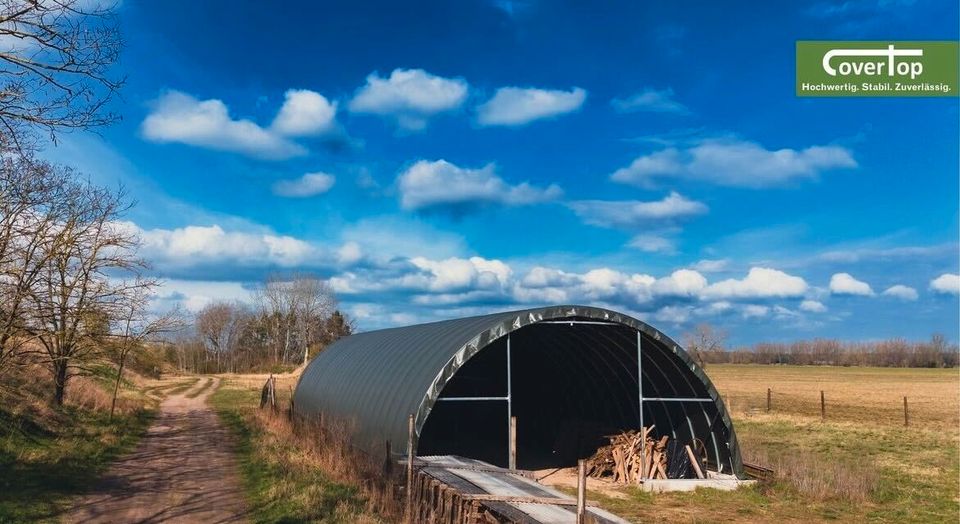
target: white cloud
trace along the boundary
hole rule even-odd
[[[505,87],[497,90],[492,98],[477,108],[478,114],[478,123],[485,126],[517,126],[526,124],[536,120],[557,116],[575,111],[581,107],[586,98],[587,92],[580,88],[574,88],[570,91],[529,88]]]
[[[337,249],[337,257],[340,263],[346,265],[350,265],[360,261],[363,257],[363,251],[360,245],[355,242],[347,242]]]
[[[292,136],[308,136],[323,133],[330,130],[334,125],[337,108],[337,102],[332,103],[320,94],[309,90],[288,90],[285,94],[285,101],[270,128],[281,135]]]
[[[145,256],[164,265],[187,266],[216,261],[228,261],[242,265],[277,265],[292,267],[313,259],[318,253],[318,248],[307,242],[289,236],[264,233],[226,231],[218,225],[206,226],[193,225],[174,229],[154,229],[144,230],[127,222],[128,227],[136,228],[142,241],[142,251]]]
[[[705,289],[703,295],[709,298],[754,298],[777,297],[791,297],[802,296],[809,287],[803,278],[791,275],[775,269],[760,267],[752,267],[744,279],[728,279],[712,284]]]
[[[281,180],[274,183],[272,187],[274,194],[285,197],[300,198],[313,196],[325,193],[331,189],[335,182],[335,176],[317,171],[316,173],[308,173],[297,179],[291,180]]]
[[[895,285],[890,287],[883,292],[883,296],[889,296],[907,301],[916,301],[919,297],[918,292],[914,288],[903,285]]]
[[[827,311],[827,307],[823,304],[816,300],[808,299],[802,301],[799,307],[801,310],[813,313],[821,313]]]
[[[691,268],[704,273],[718,272],[725,270],[729,264],[729,260],[725,259],[704,259],[695,263]]]
[[[215,99],[201,101],[182,92],[170,91],[162,95],[155,103],[151,112],[142,123],[141,130],[144,137],[151,141],[163,143],[179,143],[218,150],[234,152],[266,159],[285,159],[306,154],[306,149],[287,139],[261,127],[252,121],[243,119],[238,120],[231,118],[227,107],[222,101]]]
[[[635,248],[648,253],[653,253],[676,254],[676,246],[674,241],[661,235],[653,234],[641,234],[632,238],[628,244],[629,247]]]
[[[652,283],[651,290],[656,294],[662,296],[698,296],[707,286],[707,281],[705,277],[697,271],[686,269],[681,269],[675,271],[668,276],[658,279]]]
[[[559,187],[552,185],[545,188],[534,187],[527,183],[510,185],[495,174],[495,166],[490,164],[478,169],[462,168],[444,160],[430,161],[417,161],[398,177],[402,208],[410,210],[418,210],[430,208],[449,208],[460,209],[471,206],[489,204],[514,205],[526,205],[548,201],[559,197],[562,193]]]
[[[691,200],[675,192],[671,192],[668,196],[658,201],[647,202],[639,201],[611,201],[593,200],[575,201],[568,204],[575,213],[588,224],[604,227],[634,229],[656,225],[670,224],[682,219],[706,213],[708,209],[705,204]]]
[[[751,304],[743,306],[741,310],[742,316],[745,318],[752,318],[765,317],[770,312],[770,308],[767,306]]]
[[[412,130],[424,129],[430,116],[460,107],[466,99],[469,88],[467,82],[461,79],[449,79],[433,75],[421,69],[395,69],[388,78],[382,78],[375,72],[369,75],[364,86],[359,89],[349,104],[350,112],[372,114],[394,117],[400,126]]]
[[[423,272],[402,278],[401,283],[406,287],[437,292],[447,292],[474,288],[485,289],[498,288],[506,285],[512,274],[511,267],[499,260],[490,260],[479,257],[472,257],[468,259],[452,258],[437,261],[419,257],[415,257],[409,261]]]
[[[688,114],[689,110],[686,106],[674,100],[674,91],[670,88],[659,90],[651,88],[647,88],[642,91],[624,99],[612,99],[611,104],[615,110],[622,113],[645,111],[650,112]]]
[[[930,281],[930,289],[938,293],[947,294],[960,295],[960,275],[955,274],[945,273]]]
[[[645,186],[651,185],[657,178],[683,178],[736,187],[759,188],[782,185],[796,179],[812,179],[825,170],[844,168],[855,168],[857,164],[849,150],[839,146],[813,146],[800,150],[788,149],[770,150],[754,142],[738,140],[712,140],[703,140],[692,147],[680,148],[673,147],[638,157],[627,167],[619,169],[610,176],[612,180],[623,183]]]
[[[848,273],[837,273],[832,276],[829,285],[830,292],[834,294],[841,295],[872,296],[874,293],[869,284],[858,280]]]
[[[654,318],[658,321],[679,324],[687,322],[691,316],[692,308],[688,306],[665,306],[657,311],[654,315]]]

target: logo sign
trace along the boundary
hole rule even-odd
[[[917,97],[958,97],[958,75],[960,58],[957,41],[797,41],[796,46],[796,96],[829,97],[851,96],[882,97],[904,96]]]

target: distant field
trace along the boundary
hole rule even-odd
[[[732,494],[713,491],[651,495],[628,489],[625,500],[596,495],[603,505],[632,520],[682,522],[755,521],[767,522],[802,521],[957,522],[960,515],[958,484],[960,477],[960,373],[954,369],[844,368],[835,367],[709,364],[706,371],[729,406],[746,460],[766,463],[789,476]],[[903,396],[908,396],[910,428],[903,427]],[[826,396],[826,422],[820,421],[820,390]],[[765,412],[767,388],[772,388],[772,412]]]

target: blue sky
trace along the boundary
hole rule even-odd
[[[143,253],[166,282],[158,297],[159,308],[179,303],[194,310],[213,300],[246,300],[248,286],[272,271],[310,271],[330,279],[348,313],[365,329],[550,303],[589,303],[629,312],[677,336],[701,321],[723,327],[734,343],[819,337],[851,339],[924,338],[937,331],[958,339],[958,99],[797,98],[794,93],[794,48],[796,40],[956,40],[959,17],[956,2],[850,0],[841,2],[678,2],[665,6],[597,3],[479,1],[420,3],[306,2],[271,8],[252,2],[124,2],[119,9],[127,46],[120,67],[128,82],[114,108],[124,120],[96,134],[67,134],[49,155],[107,184],[123,184],[139,203],[127,218],[144,238]]]

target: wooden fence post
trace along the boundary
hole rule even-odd
[[[406,483],[407,515],[406,521],[412,524],[413,500],[413,454],[415,426],[414,415],[410,414],[408,418],[407,466],[406,476],[407,475]]]
[[[905,427],[909,427],[909,420],[908,403],[907,396],[903,397],[904,420],[904,425]]]
[[[517,419],[515,416],[511,416],[510,420],[509,437],[509,456],[508,465],[510,470],[516,470],[516,455],[517,451],[516,447],[517,427]]]
[[[824,391],[822,390],[821,389],[820,394],[821,419],[823,421],[825,421],[825,400]]]
[[[393,469],[393,464],[391,444],[390,440],[385,440],[385,459],[383,467],[384,473],[390,479]]]
[[[766,411],[769,412],[771,411],[771,406],[772,402],[771,401],[772,393],[771,388],[767,388],[766,407]]]
[[[584,459],[580,459],[578,462],[578,482],[577,501],[576,524],[585,524],[586,494],[586,468]]]

